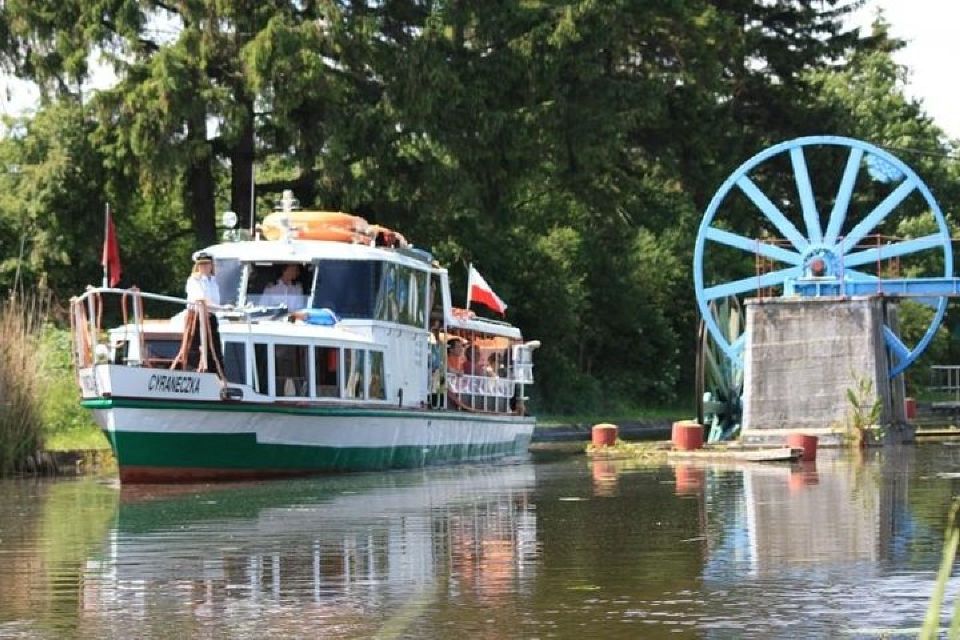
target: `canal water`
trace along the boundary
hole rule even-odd
[[[915,637],[923,618],[940,558],[946,516],[960,476],[960,446],[934,444],[860,452],[822,451],[816,464],[676,464],[643,467],[635,462],[596,460],[566,451],[552,451],[505,463],[221,486],[120,487],[110,478],[0,481],[0,638],[658,638],[824,638]],[[951,580],[945,610],[950,609],[960,583]]]

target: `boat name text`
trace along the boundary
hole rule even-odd
[[[163,375],[155,374],[150,377],[147,390],[160,392],[190,394],[197,394],[200,390],[200,379],[187,376]]]

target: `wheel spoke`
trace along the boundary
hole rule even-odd
[[[738,338],[731,343],[731,351],[738,354],[741,353],[744,347],[746,338],[746,332],[742,332]]]
[[[855,269],[850,269],[844,268],[842,275],[847,278],[853,281],[874,281],[879,279],[877,276],[865,273]]]
[[[802,267],[798,266],[791,267],[767,273],[759,276],[755,276],[729,282],[704,289],[704,299],[707,301],[722,297],[740,294],[749,291],[782,284],[786,278],[799,276],[802,272]]]
[[[835,244],[848,210],[849,204],[856,181],[863,155],[863,149],[853,147],[849,155],[846,166],[830,216],[827,229],[823,239],[824,244],[831,246]]]
[[[900,339],[886,324],[883,328],[883,332],[886,344],[890,349],[896,355],[898,360],[903,360],[910,355],[910,351]]]
[[[881,260],[918,252],[933,248],[942,246],[944,241],[938,233],[927,236],[887,245],[883,245],[847,255],[843,259],[844,266],[857,266],[872,263]]]
[[[705,237],[710,240],[748,252],[761,255],[770,259],[793,265],[798,265],[802,263],[802,256],[798,253],[767,243],[715,228],[711,227],[706,230]]]
[[[841,244],[842,253],[847,253],[870,231],[874,228],[917,187],[911,178],[903,182],[892,192],[859,223],[854,228],[843,240]]]
[[[777,207],[747,176],[743,176],[736,183],[743,192],[764,214],[776,227],[783,236],[791,242],[798,251],[804,251],[809,243],[800,233],[797,229],[782,213]]]
[[[818,244],[822,241],[822,234],[819,216],[813,194],[811,182],[802,147],[797,146],[790,150],[790,156],[802,209],[803,216],[807,231],[807,237],[811,243]]]

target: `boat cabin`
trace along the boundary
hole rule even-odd
[[[146,321],[135,313],[134,320],[110,331],[110,360],[116,364],[215,371],[221,377],[224,398],[257,402],[332,403],[368,403],[414,408],[509,414],[524,413],[524,386],[532,383],[532,352],[540,343],[525,343],[518,328],[451,307],[447,270],[437,267],[428,253],[406,247],[379,247],[352,243],[287,239],[283,240],[227,242],[205,250],[213,256],[221,306],[216,312],[222,349],[212,361],[203,362],[201,344],[194,336],[212,330],[193,326],[200,314],[182,313],[168,321]]]

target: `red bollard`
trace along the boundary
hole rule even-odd
[[[613,446],[616,444],[618,429],[616,425],[603,423],[592,426],[591,439],[593,446],[598,447]]]
[[[905,416],[907,420],[912,420],[916,418],[917,413],[917,409],[916,400],[911,397],[906,397],[904,401],[905,411]]]
[[[792,433],[787,436],[786,445],[792,449],[801,449],[803,452],[800,459],[805,462],[814,461],[816,458],[816,454],[818,439],[816,436],[812,436],[800,433]]]
[[[672,428],[672,443],[675,449],[685,451],[695,450],[703,447],[704,439],[704,427],[695,421],[686,420],[682,421],[674,422]]]

